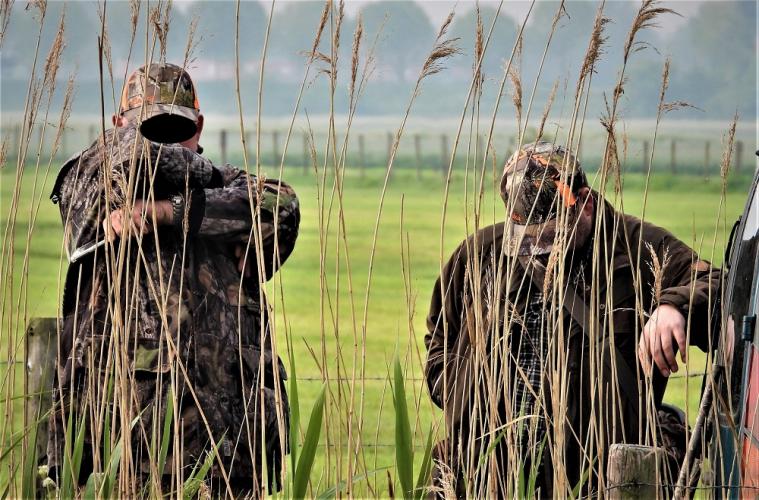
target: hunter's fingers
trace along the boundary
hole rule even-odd
[[[673,333],[678,345],[680,352],[682,361],[687,363],[687,342],[686,333],[683,327],[678,325],[673,328]]]
[[[678,372],[678,367],[676,359],[676,354],[673,345],[673,335],[669,334],[669,332],[663,328],[659,330],[661,331],[660,338],[664,357],[669,368],[673,372]]]
[[[123,229],[123,224],[122,213],[120,209],[119,210],[115,210],[110,213],[110,225],[113,233],[116,237],[120,237],[122,233]]]
[[[660,324],[658,324],[653,328],[651,329],[650,336],[649,347],[655,363],[659,370],[665,377],[669,377],[669,366],[663,353],[661,337],[663,332]]]

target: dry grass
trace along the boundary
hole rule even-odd
[[[483,255],[476,235],[463,246],[471,255],[460,284],[471,299],[460,311],[442,311],[464,317],[460,333],[442,325],[446,346],[441,356],[447,361],[441,382],[446,405],[458,405],[462,414],[479,417],[459,422],[446,430],[483,438],[450,451],[463,461],[468,497],[541,495],[535,463],[550,457],[553,467],[547,472],[557,497],[586,493],[607,493],[606,470],[594,458],[605,454],[609,434],[618,433],[622,423],[604,410],[614,407],[622,390],[603,366],[603,351],[613,339],[605,324],[591,324],[588,338],[589,387],[583,387],[594,399],[580,457],[565,457],[565,445],[577,437],[562,426],[578,388],[569,386],[571,328],[564,320],[572,266],[571,239],[576,229],[571,209],[562,205],[558,215],[557,241],[547,260],[544,280],[536,285],[505,252]],[[366,395],[368,341],[377,320],[370,314],[389,182],[407,123],[426,80],[445,70],[447,60],[459,54],[458,39],[448,36],[454,12],[443,21],[410,91],[408,103],[392,139],[373,222],[363,221],[371,235],[367,255],[357,254],[355,241],[349,237],[345,181],[348,145],[358,104],[374,71],[378,32],[369,46],[361,16],[352,35],[351,57],[345,63],[338,57],[345,27],[345,5],[327,0],[318,20],[278,165],[278,178],[285,176],[285,159],[303,95],[313,78],[328,78],[331,107],[325,143],[318,145],[308,117],[306,135],[313,174],[318,247],[319,295],[313,302],[319,317],[320,344],[308,347],[325,387],[324,422],[316,426],[324,444],[322,469],[297,478],[295,461],[284,460],[285,495],[292,494],[298,481],[305,481],[313,497],[332,487],[349,497],[409,494],[400,466],[383,473],[368,450],[371,431],[377,436],[388,423],[381,418],[390,381],[385,384],[375,424]],[[27,284],[31,241],[46,179],[71,110],[76,78],[69,77],[56,125],[48,125],[65,44],[66,20],[62,15],[57,34],[40,69],[34,58],[27,94],[22,137],[16,156],[16,177],[0,259],[0,287],[19,292],[3,297],[0,324],[9,330],[6,347],[10,363],[25,357],[20,327],[28,322]],[[477,6],[471,83],[449,159],[442,204],[439,264],[441,272],[447,260],[445,229],[453,167],[464,126],[468,124],[464,196],[467,233],[476,233],[487,218],[483,207],[491,207],[501,169],[492,139],[504,87],[510,82],[520,147],[528,138],[531,110],[554,32],[565,13],[563,1],[556,10],[534,83],[524,91],[521,73],[523,33],[530,13],[525,18],[498,83],[498,98],[489,121],[480,103],[486,80],[482,66],[498,17],[486,31]],[[130,404],[135,382],[126,347],[136,328],[133,297],[112,297],[109,314],[114,325],[107,364],[114,375],[113,395],[87,401],[95,435],[111,446],[122,446],[115,494],[137,495],[144,483],[152,496],[169,493],[155,459],[147,480],[135,469],[130,441],[119,432],[139,420]],[[627,136],[620,131],[620,99],[628,83],[624,72],[632,55],[645,46],[636,41],[641,30],[654,27],[659,16],[673,12],[651,0],[642,2],[625,42],[619,75],[601,120],[606,132],[605,154],[595,184],[603,203],[610,179],[614,181],[613,201],[622,206],[622,177],[627,157]],[[235,31],[235,85],[244,170],[252,175],[247,187],[253,225],[243,252],[254,257],[259,276],[281,257],[275,252],[272,262],[264,262],[261,208],[254,203],[262,191],[261,131],[264,84],[272,9],[264,35],[256,105],[255,162],[249,160],[244,109],[240,89],[240,5],[238,0]],[[598,9],[573,94],[560,96],[570,101],[570,125],[546,140],[579,149],[594,71],[604,54],[606,18],[603,1]],[[421,377],[425,354],[418,348],[415,312],[419,300],[413,284],[410,218],[401,201],[399,255],[403,284],[405,338],[399,336],[399,353],[405,378]],[[628,242],[627,252],[635,258],[638,327],[650,312],[643,306],[641,260],[655,280],[648,284],[656,304],[662,295],[671,255],[642,240]],[[259,303],[269,300],[272,315],[286,320],[270,326],[275,358],[283,344],[292,369],[306,362],[292,357],[294,343],[281,276],[269,283],[259,282]],[[21,273],[14,252],[21,183],[30,148],[36,147],[31,159],[42,182],[33,188]],[[132,248],[107,246],[107,278],[115,288],[127,283],[132,294],[136,290],[129,259],[147,268],[140,236]],[[145,52],[145,63],[165,60],[172,3],[159,3],[144,16],[153,47]],[[138,197],[133,170],[122,171],[106,163],[105,204],[131,209]],[[502,296],[503,289],[514,286],[522,293],[534,287],[542,292],[538,340],[514,334],[532,319]],[[420,416],[432,407],[425,390],[409,384],[402,395],[413,402],[409,425],[413,437],[443,438],[443,422],[428,423]],[[592,247],[588,309],[595,319],[616,305],[598,292],[598,285],[611,267],[598,242]],[[172,388],[171,404],[180,406],[174,388],[187,383],[188,398],[198,401],[178,344],[167,334],[170,369],[157,383]],[[105,95],[109,90],[115,109],[117,92],[104,6],[101,12],[101,127],[105,130]],[[184,261],[168,269],[158,268],[158,276],[145,276],[166,333],[173,311],[165,285],[167,275],[184,272]],[[7,444],[20,427],[13,402],[18,384],[14,370],[7,370],[3,379],[5,425],[0,437]],[[641,381],[641,401],[645,408],[637,427],[646,442],[657,443],[650,378]],[[692,105],[678,100],[666,101],[671,63],[664,64],[651,159],[662,115]],[[183,479],[182,463],[169,464],[171,494],[213,494],[205,483],[194,486]],[[456,472],[438,458],[441,482],[430,490],[446,498],[456,497]],[[211,455],[221,470],[222,494],[231,494],[231,486],[205,413],[198,414],[209,436]],[[623,228],[597,211],[593,235],[595,243],[617,235]],[[535,386],[519,360],[528,348],[536,351],[545,377]],[[54,127],[53,150],[44,168],[42,144],[30,144],[33,129],[41,123],[43,132]],[[737,128],[734,121],[726,136],[721,166],[723,199]],[[304,452],[299,446],[310,441],[308,426],[296,423],[291,443],[280,441],[280,451]],[[2,461],[10,478],[30,456],[26,444],[20,451],[12,449]],[[344,87],[348,98],[347,124],[341,131],[335,121],[334,102]],[[537,137],[541,139],[560,85],[555,81],[538,122]],[[182,456],[181,424],[175,414],[169,425],[173,455]],[[195,20],[189,28],[183,67],[189,66],[198,43]],[[130,55],[140,18],[140,2],[130,1]],[[466,378],[473,391],[452,392],[450,371]],[[147,442],[155,441],[164,429],[136,427]],[[12,1],[1,0],[2,44]],[[254,453],[250,428],[257,423],[245,421],[248,433],[238,444]],[[108,472],[108,459],[95,449],[95,468]],[[574,483],[572,468],[591,471],[580,486]],[[18,497],[28,486],[9,481],[9,495]],[[46,3],[33,2],[41,27],[45,21]],[[278,407],[279,436],[285,436],[285,416]],[[443,297],[454,292],[442,279],[438,286]],[[7,141],[0,146],[0,165],[6,165]],[[721,204],[714,234],[725,226]],[[430,483],[422,470],[418,486],[422,490]],[[645,218],[649,171],[642,205]],[[69,445],[76,446],[75,432],[69,432]],[[504,215],[493,208],[493,220]],[[238,299],[244,294],[240,279]],[[255,493],[266,495],[260,484]],[[240,378],[245,378],[240,357]]]

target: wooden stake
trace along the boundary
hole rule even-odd
[[[279,133],[276,129],[272,133],[272,137],[273,159],[274,157],[273,165],[277,168],[279,168],[280,162],[283,160],[280,156],[278,145],[279,139]]]
[[[676,140],[672,138],[671,142],[670,153],[670,165],[672,173],[675,174],[677,173],[677,169],[676,148]]]
[[[421,137],[419,134],[415,134],[414,137],[415,155],[416,165],[417,179],[421,179],[422,164],[421,141]]]
[[[665,462],[665,454],[663,449],[640,445],[615,443],[611,445],[609,451],[607,469],[607,483],[608,493],[606,497],[614,500],[648,498],[652,499],[661,497],[661,492],[657,495],[657,483],[663,483],[663,466]],[[657,466],[659,470],[657,475]]]
[[[365,138],[363,134],[359,134],[358,138],[359,156],[360,177],[363,179],[365,176],[366,163],[365,146]]]
[[[221,129],[219,138],[220,142],[220,147],[221,161],[222,165],[227,163],[227,133],[226,129]]]
[[[646,139],[643,142],[643,171],[646,172],[650,169],[651,165],[650,164],[650,156],[649,143]]]
[[[447,170],[450,162],[448,156],[448,140],[447,135],[443,134],[441,136],[441,172],[444,179],[447,175]]]
[[[303,174],[306,175],[308,174],[308,169],[310,161],[309,146],[309,139],[308,135],[305,131],[302,136],[302,146],[303,158],[302,162],[303,170]]]

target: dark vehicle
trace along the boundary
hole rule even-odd
[[[713,472],[714,494],[719,497],[759,497],[759,337],[756,333],[756,319],[759,306],[759,254],[757,242],[759,238],[759,191],[757,187],[759,176],[759,171],[754,178],[744,213],[734,226],[725,259],[726,278],[724,284],[722,330],[717,348],[716,365],[712,373],[716,383],[716,392],[710,418],[712,423],[709,456],[709,467]]]

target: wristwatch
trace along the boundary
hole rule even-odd
[[[170,197],[171,206],[172,204],[173,219],[172,221],[174,226],[181,227],[184,219],[184,215],[185,207],[184,198],[180,195],[174,195]]]

